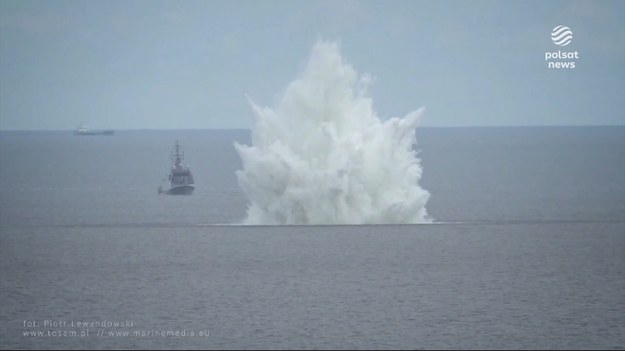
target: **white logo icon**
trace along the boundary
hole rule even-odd
[[[551,38],[554,43],[555,44],[559,46],[565,46],[569,44],[572,40],[572,34],[573,34],[570,28],[563,25],[559,25],[554,28],[551,33]]]

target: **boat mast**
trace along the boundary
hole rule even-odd
[[[184,153],[180,152],[179,144],[178,140],[176,140],[175,149],[175,154],[172,155],[173,160],[174,158],[174,163],[176,168],[181,167],[181,163],[183,158],[183,154]]]

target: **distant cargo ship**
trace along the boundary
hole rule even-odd
[[[113,135],[115,132],[112,130],[98,130],[90,129],[84,126],[79,126],[74,132],[75,135],[87,136],[92,135]]]

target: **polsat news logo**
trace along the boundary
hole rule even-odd
[[[576,60],[579,59],[579,55],[578,51],[563,51],[560,50],[556,51],[551,51],[545,52],[545,60],[549,69],[575,69]],[[564,25],[557,25],[551,32],[551,39],[555,45],[563,47],[569,45],[573,39],[573,33],[571,29]]]

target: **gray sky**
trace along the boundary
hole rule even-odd
[[[625,125],[625,1],[192,1],[16,1],[0,0],[0,129],[72,129],[82,122],[94,128],[139,129],[218,128],[250,128],[252,115],[245,94],[261,105],[270,105],[302,68],[317,38],[340,41],[344,58],[360,73],[370,73],[375,79],[372,89],[373,105],[381,119],[402,115],[423,105],[428,108],[422,126],[545,125]],[[544,52],[578,51],[579,59],[555,61],[575,61],[575,68],[548,68]],[[551,42],[551,30],[558,25],[566,25],[574,32],[571,44],[561,47]]]

